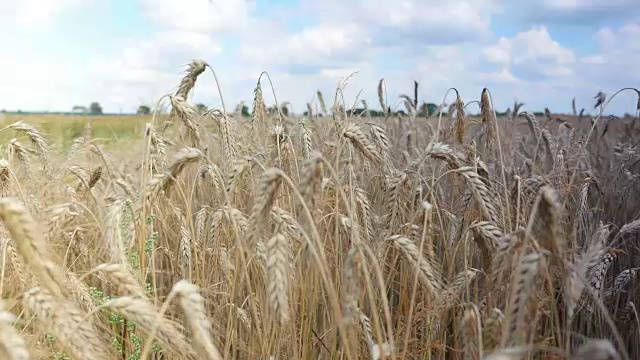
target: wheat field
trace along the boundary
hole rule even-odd
[[[347,115],[351,106],[339,100],[347,82],[338,85],[332,105],[318,92],[305,118],[267,110],[263,83],[257,82],[250,119],[223,108],[201,113],[189,102],[195,83],[209,65],[194,60],[173,94],[160,100],[171,106],[171,114],[137,119],[129,136],[113,137],[96,119],[53,133],[51,122],[5,121],[0,166],[2,269],[0,276],[0,353],[3,359],[97,359],[635,359],[640,357],[640,320],[634,303],[640,289],[634,281],[640,267],[640,228],[638,135],[634,119],[613,120],[603,115],[610,97],[598,96],[594,114],[565,121],[512,108],[507,116],[496,116],[488,89],[478,89],[479,99],[463,99],[451,90],[449,111],[426,117],[418,116],[417,103],[404,95],[408,116]],[[378,87],[380,108],[389,109],[383,79]]]

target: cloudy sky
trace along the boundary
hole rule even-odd
[[[141,104],[153,104],[159,97],[174,90],[189,60],[197,58],[207,61],[216,70],[228,108],[243,100],[251,101],[257,77],[264,69],[270,74],[279,101],[290,100],[295,112],[302,112],[318,88],[331,100],[339,79],[357,70],[346,87],[346,102],[354,102],[358,93],[377,107],[376,87],[379,79],[385,77],[390,101],[401,93],[411,93],[413,79],[420,83],[422,100],[440,103],[449,87],[456,87],[467,102],[478,98],[483,87],[489,87],[498,110],[510,106],[515,99],[526,103],[525,108],[534,111],[547,107],[557,112],[570,112],[572,98],[576,96],[578,108],[593,109],[593,97],[599,90],[609,94],[624,86],[640,87],[640,8],[634,0],[219,0],[0,0],[0,108],[11,110],[69,110],[75,105],[85,105],[98,100],[108,112],[132,112]],[[220,103],[212,74],[207,71],[198,82],[193,101],[219,107]],[[612,101],[609,111],[619,113],[635,111],[636,98],[630,94]],[[271,104],[271,91],[265,91]]]

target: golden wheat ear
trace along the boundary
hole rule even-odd
[[[389,239],[393,244],[404,256],[407,261],[418,275],[418,278],[421,284],[427,288],[433,298],[439,298],[444,287],[441,275],[437,269],[432,266],[433,259],[426,259],[420,252],[418,246],[409,239],[405,237],[397,235],[393,235]]]
[[[172,291],[177,294],[180,305],[186,317],[189,329],[193,337],[192,341],[196,351],[201,358],[209,360],[222,360],[223,358],[213,341],[212,336],[212,327],[205,310],[205,298],[200,294],[197,286],[185,280],[181,280],[173,286]]]
[[[182,329],[179,325],[159,314],[158,308],[147,300],[138,297],[128,296],[122,297],[114,298],[103,303],[100,307],[107,308],[121,315],[125,318],[136,323],[136,326],[149,335],[154,334],[156,339],[169,351],[179,354],[187,359],[196,359],[193,349],[188,343],[182,333]]]
[[[207,63],[203,60],[193,60],[188,66],[185,76],[182,79],[176,92],[176,95],[187,99],[191,91],[194,87],[198,76],[202,74],[206,69]]]
[[[92,321],[71,301],[55,297],[46,290],[38,288],[33,288],[24,294],[23,300],[25,307],[35,314],[44,329],[54,334],[59,340],[66,351],[76,358],[81,359],[89,358],[100,360],[110,360],[114,358],[108,341],[104,335],[100,333]]]
[[[267,296],[270,308],[274,316],[281,324],[285,324],[290,319],[289,300],[289,284],[290,280],[289,269],[289,247],[288,240],[279,227],[275,234],[271,237],[267,243],[266,261],[267,281]]]
[[[0,200],[0,216],[16,245],[18,251],[26,264],[36,277],[41,286],[51,293],[54,297],[64,298],[64,272],[51,258],[51,251],[44,238],[43,232],[39,230],[36,223],[25,207],[23,203],[14,198],[4,198]]]

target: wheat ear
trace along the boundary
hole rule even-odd
[[[247,235],[247,244],[254,246],[259,237],[259,233],[264,223],[268,218],[272,207],[276,199],[278,191],[281,185],[283,173],[279,168],[270,168],[263,173],[261,179],[259,180],[257,190],[254,199],[254,203],[251,214],[249,218],[249,231]]]
[[[259,80],[256,85],[254,92],[253,111],[252,109],[251,124],[253,128],[258,122],[263,124],[266,119],[267,109],[265,104],[260,80]]]
[[[28,212],[23,203],[14,198],[4,198],[0,200],[0,217],[5,224],[15,243],[18,251],[25,262],[38,279],[41,285],[47,289],[50,293],[57,297],[63,298],[64,276],[62,269],[54,262],[49,258],[50,251],[47,246],[42,232],[38,230],[35,221]]]
[[[267,296],[269,300],[270,309],[277,318],[281,324],[285,324],[289,319],[289,261],[289,245],[286,237],[282,232],[279,225],[275,233],[267,243],[266,263],[267,281]]]
[[[495,126],[497,126],[495,114],[491,106],[491,103],[489,98],[488,89],[484,88],[481,94],[481,102],[480,100],[482,119],[487,138],[487,143],[486,145],[489,152],[493,152],[493,147],[496,141],[496,130]]]
[[[186,317],[187,323],[193,338],[194,347],[199,356],[209,360],[223,360],[222,356],[212,340],[212,328],[211,323],[206,314],[204,297],[199,292],[197,286],[185,280],[180,280],[173,286],[172,291],[177,294],[179,302]]]
[[[509,301],[507,317],[508,321],[503,331],[501,344],[506,345],[523,345],[526,341],[526,324],[527,303],[533,300],[532,297],[535,293],[535,283],[537,274],[544,265],[544,257],[537,253],[531,253],[523,257],[516,272]]]
[[[361,152],[363,156],[374,164],[381,164],[383,160],[383,156],[376,147],[357,124],[348,124],[344,129],[341,135],[350,140],[353,146]]]
[[[167,171],[164,175],[151,179],[148,184],[146,193],[147,201],[150,202],[163,191],[167,193],[175,183],[175,181],[179,175],[188,164],[197,162],[199,160],[203,157],[203,153],[199,150],[194,148],[183,148],[175,154],[174,158]]]
[[[354,247],[349,250],[343,266],[343,319],[346,323],[352,321],[355,313],[357,313],[358,305],[358,301],[362,291],[361,278],[363,255],[358,247]]]
[[[460,167],[457,171],[463,178],[465,182],[471,189],[473,196],[480,208],[483,216],[485,220],[493,222],[493,224],[498,225],[502,223],[499,213],[495,204],[494,203],[495,195],[490,187],[480,175],[476,171],[474,167],[468,166],[470,167]]]
[[[386,85],[384,79],[380,79],[377,90],[378,97],[379,103],[383,112],[383,113],[387,113],[387,108],[385,100],[386,89]]]
[[[23,145],[21,142],[14,138],[9,141],[8,152],[8,157],[10,164],[13,163],[14,156],[19,161],[20,165],[24,170],[27,176],[30,178],[32,177],[31,161],[29,156],[32,151]]]
[[[303,171],[299,186],[301,195],[307,204],[312,213],[317,209],[317,198],[321,191],[321,184],[323,172],[322,159],[321,154],[315,152],[310,155],[309,159],[304,162],[303,167]]]
[[[471,304],[469,308],[465,312],[462,321],[462,328],[464,339],[463,341],[464,345],[464,359],[473,360],[481,360],[483,356],[482,330],[479,311],[475,305]]]
[[[236,146],[236,139],[231,128],[231,124],[227,116],[223,113],[219,111],[211,111],[211,116],[217,123],[220,129],[222,137],[222,148],[225,159],[228,162],[232,161],[237,158],[238,152]]]
[[[301,132],[301,140],[303,153],[303,157],[306,159],[310,159],[312,155],[313,147],[311,134],[310,132],[304,124],[302,124],[300,132]]]
[[[459,144],[463,144],[464,140],[466,120],[466,116],[464,108],[464,103],[458,93],[456,98],[455,107],[455,112],[456,116],[455,123],[455,128],[456,140]]]
[[[427,289],[432,297],[438,298],[444,287],[442,283],[441,276],[436,269],[433,268],[430,262],[434,260],[432,259],[426,260],[420,252],[418,247],[408,238],[399,235],[395,235],[388,238],[390,239],[396,248],[400,251],[418,274],[418,279]]]
[[[327,114],[327,108],[326,104],[324,100],[324,97],[321,91],[319,90],[318,89],[316,93],[318,100],[319,104],[320,102],[320,107],[323,113],[326,114]]]
[[[24,303],[27,308],[34,312],[47,331],[54,333],[66,349],[74,358],[81,359],[112,360],[114,355],[109,352],[110,347],[107,342],[96,329],[92,321],[85,319],[86,315],[69,300],[54,297],[48,291],[36,287],[24,293]]]
[[[198,76],[202,74],[206,69],[207,64],[205,61],[196,59],[191,62],[188,66],[185,76],[183,77],[175,94],[182,97],[186,99],[189,95],[191,91],[194,87]]]
[[[23,133],[28,137],[30,141],[34,146],[38,155],[39,155],[46,166],[48,166],[48,155],[50,151],[49,147],[46,142],[44,137],[38,129],[32,125],[19,121],[17,122],[12,124],[8,127],[10,128]]]
[[[609,231],[607,227],[601,226],[596,232],[587,247],[585,252],[581,254],[575,263],[568,279],[566,288],[567,294],[566,298],[567,306],[567,314],[569,319],[573,318],[575,308],[579,301],[583,291],[586,277],[588,270],[597,265],[606,252],[605,243],[609,235]]]
[[[192,359],[196,358],[193,353],[193,349],[189,345],[182,334],[178,325],[158,314],[158,309],[147,300],[136,297],[127,296],[112,299],[103,303],[101,307],[108,308],[128,319],[136,323],[138,327],[148,334],[154,333],[158,340],[161,343],[171,350],[182,356],[182,358]]]
[[[401,195],[403,190],[408,182],[409,178],[408,174],[405,172],[399,172],[390,180],[385,196],[387,212],[386,223],[386,229],[389,231],[393,231],[398,224],[402,203]]]
[[[146,298],[145,292],[138,279],[134,275],[129,267],[124,264],[103,264],[98,266],[95,270],[104,273],[110,282],[117,287],[117,294],[123,296],[133,296],[142,298]]]

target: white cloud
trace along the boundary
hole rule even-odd
[[[238,30],[247,24],[248,18],[253,8],[253,3],[246,0],[183,0],[179,1],[171,0],[141,0],[143,10],[151,19],[168,28],[186,31],[210,33],[208,32],[231,31]]]
[[[629,51],[640,52],[640,23],[631,23],[623,26],[617,30],[612,29],[608,27],[600,30],[596,33],[595,38],[596,40],[604,51]]]
[[[343,67],[331,68],[322,68],[320,71],[320,75],[327,78],[338,79],[346,78],[351,75],[359,73],[363,67],[368,67],[368,64],[363,64],[360,66],[347,68]]]
[[[294,34],[277,38],[270,42],[245,43],[242,48],[242,52],[247,59],[258,59],[262,62],[271,66],[283,64],[314,66],[324,66],[333,65],[337,62],[361,57],[366,49],[372,42],[364,28],[351,23],[337,25],[325,24],[306,28],[299,32]]]
[[[12,49],[14,53],[0,53],[0,78],[2,82],[0,89],[0,107],[9,110],[35,110],[68,111],[75,105],[87,105],[93,101],[99,101],[107,112],[116,112],[121,109],[126,112],[134,111],[141,104],[154,104],[162,96],[173,91],[179,82],[186,64],[196,58],[203,58],[213,62],[222,49],[210,36],[197,33],[167,31],[159,33],[148,39],[133,39],[122,44],[122,48],[118,53],[100,56],[96,55],[88,56],[81,67],[53,58],[36,57],[28,45]],[[215,93],[207,79],[209,72],[203,74],[204,82],[197,84],[198,100],[211,103]]]
[[[543,0],[542,5],[547,8],[551,9],[566,10],[575,10],[581,7],[580,1],[576,0]],[[581,2],[584,4],[586,1]]]
[[[0,2],[0,19],[12,21],[19,25],[25,26],[32,25],[44,26],[49,25],[54,22],[57,16],[65,10],[81,4],[81,0],[4,0]]]
[[[542,3],[543,10],[564,12],[567,11],[580,11],[601,9],[610,8],[621,8],[630,7],[636,5],[635,0],[543,0]]]
[[[458,0],[444,2],[438,1],[428,1],[405,0],[397,1],[391,7],[387,1],[373,0],[352,1],[352,9],[359,12],[352,14],[363,19],[366,23],[392,28],[400,28],[404,29],[415,28],[439,27],[444,26],[449,27],[453,25],[461,28],[466,27],[476,30],[484,30],[489,24],[481,2],[458,1]]]
[[[490,14],[497,9],[493,6],[494,0],[479,0],[475,1],[461,0],[452,0],[444,2],[436,0],[400,0],[390,3],[386,0],[354,0],[350,1],[334,0],[315,1],[311,0],[301,0],[307,14],[318,17],[322,23],[337,24],[345,22],[350,22],[360,24],[368,30],[375,42],[386,45],[403,43],[424,44],[446,44],[452,41],[459,42],[477,39],[489,33]]]
[[[2,82],[0,89],[0,107],[9,110],[60,110],[69,109],[74,105],[69,105],[77,94],[84,91],[86,84],[81,83],[85,73],[78,69],[74,69],[66,64],[32,57],[16,51],[16,54],[3,54],[0,58],[0,78]]]
[[[530,80],[543,80],[549,77],[568,76],[573,73],[572,66],[576,62],[576,58],[572,50],[564,47],[552,39],[546,27],[536,26],[527,31],[519,33],[511,39],[504,37],[500,38],[496,44],[483,48],[483,54],[488,61],[519,77]]]
[[[482,73],[478,74],[478,80],[486,82],[491,82],[501,84],[514,84],[518,82],[518,81],[515,77],[511,72],[511,71],[505,68],[503,68],[496,72],[492,72]]]
[[[598,31],[594,36],[598,48],[597,52],[584,57],[580,59],[580,70],[591,83],[609,91],[628,86],[636,86],[640,81],[640,74],[637,70],[637,64],[640,63],[640,23],[631,23],[622,26],[616,29],[607,27]]]
[[[616,22],[637,20],[640,16],[640,10],[636,0],[529,0],[513,1],[501,0],[504,5],[505,13],[504,20],[508,21],[512,20],[517,22],[529,24],[557,24],[561,26],[572,25],[593,26]]]

